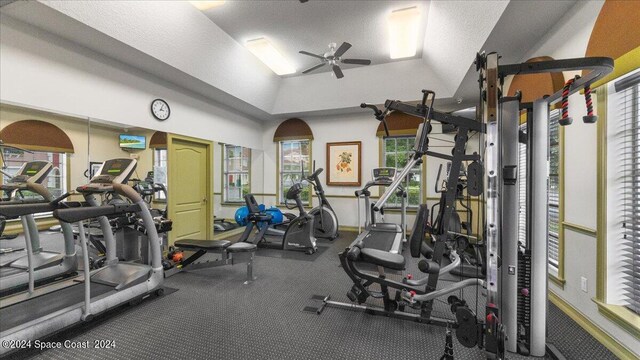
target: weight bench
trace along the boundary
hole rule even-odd
[[[247,262],[247,278],[244,284],[248,284],[257,279],[253,275],[253,266],[254,256],[257,246],[253,244],[245,242],[240,242],[232,243],[226,240],[207,240],[184,239],[175,241],[174,246],[177,250],[188,251],[194,251],[194,253],[179,263],[175,267],[165,271],[165,277],[169,277],[181,271],[196,270],[219,266]],[[212,261],[194,262],[207,253],[221,254],[219,260]]]

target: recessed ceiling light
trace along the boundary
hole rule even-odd
[[[408,8],[394,11],[388,16],[390,39],[390,59],[397,59],[415,56],[417,48],[419,25],[419,21],[420,13],[417,7]]]
[[[193,1],[189,1],[193,6],[202,11],[217,7],[224,4],[225,2],[224,0],[210,1],[205,1],[195,0]]]
[[[295,68],[283,57],[267,39],[263,38],[257,38],[246,42],[247,49],[251,52],[273,71],[278,75],[282,75],[291,74],[296,72]]]

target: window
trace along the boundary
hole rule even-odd
[[[616,259],[609,259],[608,269],[616,269],[608,277],[608,288],[613,291],[607,295],[607,300],[624,306],[635,313],[640,314],[640,127],[640,71],[610,85],[608,104],[610,108],[608,113],[613,116],[609,119],[608,142],[608,150],[614,158],[608,157],[608,187],[610,187],[608,194],[614,201],[608,201],[609,207],[607,213],[609,250]]]
[[[224,149],[223,170],[223,201],[228,202],[244,202],[244,196],[250,192],[250,175],[249,177],[251,149],[239,146],[231,145],[223,145]]]
[[[155,148],[154,151],[153,182],[156,183],[160,183],[167,186],[167,149],[163,148]],[[166,201],[166,194],[161,191],[155,194],[154,200],[162,200]]]
[[[415,143],[415,136],[403,136],[401,137],[387,137],[383,139],[383,166],[395,168],[399,171],[406,165]],[[404,184],[408,197],[407,207],[416,207],[421,204],[422,170],[421,166],[416,166],[411,171]],[[394,195],[387,201],[387,207],[392,208],[401,206],[401,199]]]
[[[549,266],[550,272],[557,274],[559,265],[559,173],[560,151],[559,121],[561,113],[560,109],[550,110],[549,119],[549,178],[548,211],[548,238]]]
[[[285,203],[285,196],[288,190],[293,184],[301,181],[301,176],[303,169],[305,175],[309,175],[311,171],[311,147],[310,140],[288,140],[279,142],[279,154],[280,158],[279,179],[279,199],[280,203]],[[301,195],[301,199],[304,204],[310,204],[310,187],[305,187]]]
[[[22,165],[29,161],[49,161],[54,165],[52,170],[42,184],[49,190],[54,197],[59,197],[67,191],[67,181],[66,177],[67,171],[67,161],[65,153],[35,151],[31,153],[9,148],[4,148],[3,153],[6,169],[3,171],[11,175],[15,175]],[[32,193],[22,193],[27,198],[41,198],[40,196]],[[9,177],[2,174],[2,184],[8,183]]]

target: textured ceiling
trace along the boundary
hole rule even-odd
[[[421,89],[432,89],[438,93],[438,105],[454,108],[472,105],[477,99],[477,75],[472,65],[477,51],[499,51],[503,62],[520,61],[542,38],[582,1],[504,1],[496,0],[415,2],[411,1],[331,1],[311,0],[305,4],[294,1],[228,1],[223,6],[202,12],[184,1],[41,1],[19,1],[1,8],[0,13],[70,41],[66,46],[74,51],[112,63],[118,62],[144,72],[151,80],[168,86],[173,85],[204,101],[212,101],[257,119],[265,120],[298,116],[345,113],[358,110],[361,102],[383,103],[386,98],[417,100]],[[370,57],[375,64],[345,70],[345,77],[338,81],[324,72],[283,78],[274,74],[243,46],[244,40],[266,35],[293,62],[299,71],[314,64],[314,59],[296,53],[301,49],[321,53],[329,41],[348,41],[354,45],[347,53],[347,57]],[[420,43],[424,45],[415,58],[390,62],[389,43],[386,37],[386,16],[391,10],[421,5],[422,21]]]
[[[496,51],[501,55],[500,64],[513,63],[528,60],[525,56],[543,36],[548,31],[561,22],[563,17],[576,5],[577,0],[564,0],[560,1],[550,1],[544,2],[544,6],[532,1],[514,1],[506,8],[504,13],[481,48],[485,51]],[[456,84],[458,88],[453,96],[467,103],[477,103],[478,90],[477,81],[478,73],[472,63],[468,69],[462,82]]]
[[[405,60],[410,58],[392,60],[389,56],[390,50],[387,17],[391,11],[416,6],[420,9],[421,18],[417,52],[413,58],[420,58],[422,54],[422,46],[426,27],[429,4],[427,1],[353,1],[309,1],[303,4],[296,0],[290,1],[226,1],[224,5],[203,11],[211,20],[239,43],[243,44],[248,40],[263,37],[268,38],[281,53],[293,64],[297,71],[293,76],[300,76],[302,71],[318,63],[316,59],[301,54],[297,51],[304,50],[319,54],[327,52],[329,43],[334,42],[340,45],[344,40],[354,46],[345,54],[344,58],[364,58],[372,60],[372,65]],[[330,71],[328,66],[313,72]],[[343,64],[343,68],[347,69],[355,66]]]

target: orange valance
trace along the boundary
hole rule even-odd
[[[65,132],[58,127],[45,121],[35,120],[22,120],[10,124],[0,131],[0,139],[4,144],[14,146],[28,150],[37,151],[46,151],[70,153],[74,153],[74,148],[72,142]]]
[[[273,141],[275,142],[287,140],[305,139],[312,140],[313,138],[313,134],[310,128],[307,123],[303,120],[298,118],[291,118],[282,122],[275,131]]]

